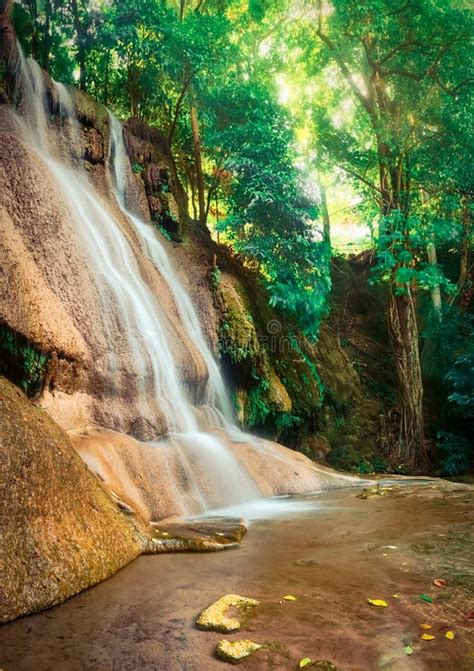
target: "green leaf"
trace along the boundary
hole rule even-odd
[[[433,602],[433,599],[430,597],[424,594],[420,594],[419,597],[422,600],[426,602],[431,603]]]

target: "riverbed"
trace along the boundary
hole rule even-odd
[[[111,579],[50,610],[18,620],[0,628],[0,667],[6,671],[223,671],[231,666],[213,656],[218,640],[250,639],[265,646],[239,665],[245,670],[297,670],[300,659],[328,660],[342,671],[408,670],[461,671],[474,669],[473,637],[473,486],[439,482],[383,487],[372,490],[347,489],[323,493],[291,503],[279,501],[260,510],[245,510],[250,528],[240,547],[216,553],[164,555],[141,557]],[[228,592],[257,599],[261,603],[243,630],[228,635],[198,630],[194,623],[201,609]],[[368,598],[385,600],[387,607],[369,605]],[[432,580],[443,580],[447,586],[436,586]],[[430,640],[421,640],[423,633],[435,636]],[[454,638],[445,637],[452,630]]]

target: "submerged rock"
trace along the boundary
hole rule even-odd
[[[196,622],[198,626],[204,629],[226,632],[234,631],[241,628],[249,611],[259,604],[257,600],[233,594],[229,594],[222,597],[210,605],[209,607],[202,611]],[[232,607],[235,614],[230,616],[227,611]]]
[[[392,487],[376,486],[377,487],[365,488],[360,493],[356,495],[356,499],[357,498],[364,500],[376,496],[383,496],[389,493],[396,491],[396,488]]]
[[[203,552],[216,551],[238,547],[247,530],[242,520],[229,518],[214,518],[193,522],[182,522],[154,524],[154,531],[149,550],[150,553],[187,552]]]
[[[216,647],[216,655],[223,660],[232,662],[233,663],[237,663],[249,656],[262,647],[261,645],[249,640],[245,640],[229,641],[224,639],[219,642]]]

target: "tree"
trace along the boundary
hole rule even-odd
[[[361,4],[346,0],[334,0],[332,8],[321,0],[317,0],[311,22],[315,45],[321,43],[324,57],[335,64],[357,107],[359,138],[351,137],[346,127],[341,134],[331,127],[333,138],[343,135],[345,148],[344,167],[375,194],[380,208],[379,244],[381,276],[389,287],[388,326],[395,357],[400,396],[400,427],[395,454],[400,461],[412,465],[423,465],[426,458],[424,449],[423,390],[416,309],[416,293],[420,283],[418,258],[420,228],[417,213],[419,194],[417,171],[426,169],[426,156],[437,151],[429,132],[437,112],[446,105],[446,100],[455,100],[465,95],[470,81],[462,72],[462,63],[467,62],[471,18],[465,11],[453,9],[449,0],[410,0],[396,4],[387,0],[370,0]],[[317,53],[318,46],[309,49]],[[426,274],[426,264],[420,269]],[[360,142],[365,135],[367,143]]]

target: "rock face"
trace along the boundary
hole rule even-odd
[[[4,622],[24,614],[48,607],[110,576],[137,556],[148,546],[148,531],[141,519],[122,513],[78,456],[64,431],[60,429],[44,410],[33,406],[19,390],[4,379],[0,377],[0,481],[5,484],[0,515],[1,537],[1,558],[4,568],[0,606],[0,620]]]

